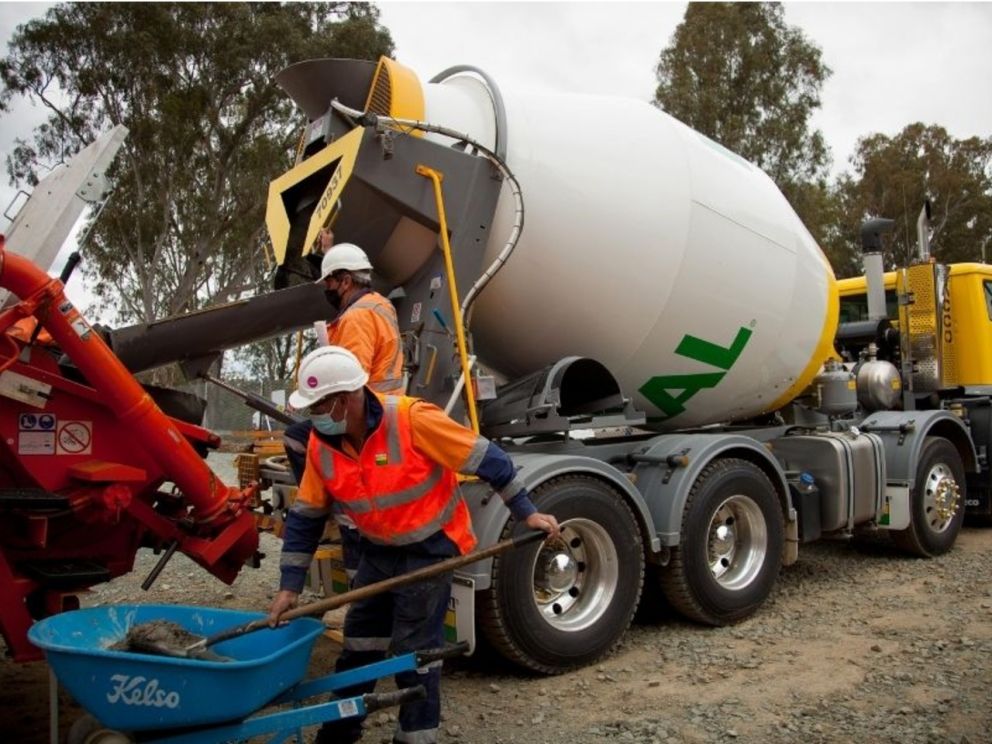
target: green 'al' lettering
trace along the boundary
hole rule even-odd
[[[751,330],[741,327],[730,347],[723,347],[690,335],[685,335],[675,350],[677,354],[709,365],[725,371],[662,376],[651,377],[640,389],[641,394],[669,417],[682,413],[685,409],[685,403],[701,390],[715,387],[738,359],[752,334]]]

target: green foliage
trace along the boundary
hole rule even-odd
[[[826,222],[825,213],[816,210],[827,209],[824,180],[830,157],[821,132],[809,128],[810,117],[820,105],[820,88],[831,72],[821,59],[821,51],[798,28],[785,25],[782,7],[776,3],[690,3],[669,45],[662,51],[656,69],[658,84],[654,102],[666,112],[761,167],[775,181],[819,240],[818,228]]]
[[[76,152],[113,124],[124,123],[131,132],[110,173],[115,190],[84,251],[87,273],[100,304],[116,313],[119,321],[147,321],[232,299],[262,286],[263,277],[264,214],[268,181],[289,167],[301,121],[291,102],[272,82],[274,74],[291,63],[314,57],[345,56],[373,59],[393,53],[390,32],[378,25],[378,11],[366,3],[74,3],[55,6],[42,18],[19,27],[0,66],[0,108],[18,94],[40,103],[52,112],[30,141],[21,141],[6,163],[13,182],[37,182],[37,162],[55,162]]]
[[[839,263],[855,270],[844,273],[837,271],[840,276],[858,273],[857,255],[860,250],[859,230],[862,221],[875,215],[896,220],[895,233],[886,240],[885,264],[888,269],[904,264],[916,245],[916,220],[925,199],[929,196],[932,206],[931,252],[942,263],[980,260],[992,241],[992,138],[955,139],[941,126],[913,123],[893,137],[873,133],[860,139],[853,160],[855,175],[845,174],[839,184],[840,201],[836,231],[826,250],[832,255],[845,256]]]

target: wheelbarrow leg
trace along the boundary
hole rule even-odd
[[[256,736],[269,734],[268,744],[277,744],[296,734],[305,727],[356,716],[364,716],[376,709],[422,698],[426,693],[422,686],[386,693],[357,696],[251,718],[239,723],[156,739],[146,744],[215,744],[219,741],[244,741]]]
[[[49,680],[50,714],[49,718],[50,728],[50,744],[59,744],[59,695],[58,682],[53,670],[49,667]]]

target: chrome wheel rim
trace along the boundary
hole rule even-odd
[[[608,609],[616,592],[619,576],[619,558],[614,542],[602,526],[587,519],[577,518],[561,523],[561,539],[547,542],[536,554],[532,569],[534,602],[545,622],[557,629],[568,632],[580,631],[596,623]]]
[[[937,463],[928,472],[923,485],[924,490],[923,501],[925,519],[933,532],[940,533],[947,530],[959,508],[960,500],[960,491],[952,470],[944,463]]]
[[[735,495],[728,498],[715,509],[710,520],[707,544],[707,559],[712,576],[721,587],[730,590],[740,590],[751,584],[759,574],[765,562],[768,550],[768,532],[764,516],[755,501],[744,495]]]

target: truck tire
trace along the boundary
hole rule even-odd
[[[784,543],[784,522],[782,508],[772,482],[759,467],[743,459],[729,458],[710,463],[693,484],[683,512],[679,545],[673,548],[669,564],[662,569],[660,576],[662,590],[672,606],[687,618],[706,624],[718,626],[739,622],[753,614],[769,595],[780,570]]]
[[[480,595],[478,619],[485,638],[502,656],[527,669],[553,675],[591,663],[608,652],[626,631],[637,607],[643,583],[644,563],[642,540],[635,518],[620,494],[607,484],[590,476],[571,475],[555,478],[535,489],[532,496],[539,509],[554,515],[562,526],[562,539],[556,544],[531,545],[494,557],[491,587]],[[512,524],[506,525],[501,539],[508,537]]]
[[[942,437],[927,437],[924,441],[917,469],[910,505],[911,518],[909,526],[904,530],[891,532],[892,539],[902,551],[925,558],[940,555],[951,549],[963,524],[966,493],[966,476],[960,455],[951,442]]]

